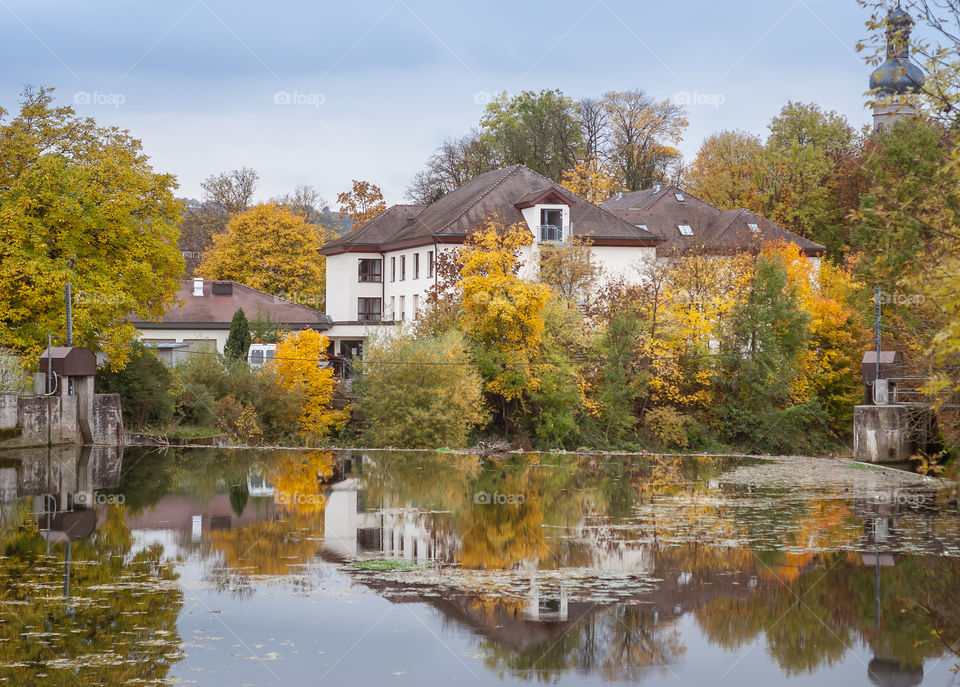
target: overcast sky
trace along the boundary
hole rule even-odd
[[[813,101],[842,113],[857,127],[870,119],[863,105],[869,70],[853,49],[864,33],[865,12],[852,0],[687,1],[683,3],[641,0],[528,1],[380,0],[341,2],[206,0],[0,0],[0,53],[2,57],[2,107],[14,109],[23,84],[55,86],[59,100],[104,123],[120,125],[141,139],[157,170],[176,174],[185,197],[200,197],[200,181],[212,173],[242,166],[254,167],[261,175],[260,200],[305,183],[315,186],[330,203],[355,177],[380,184],[389,203],[401,202],[408,181],[444,137],[461,135],[476,124],[491,93],[557,88],[574,98],[639,87],[659,98],[686,98],[690,124],[680,149],[691,160],[704,137],[721,128],[739,128],[766,136],[766,124],[788,100]]]

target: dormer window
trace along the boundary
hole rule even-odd
[[[648,231],[648,226],[645,224],[636,224],[635,227],[645,231]]]
[[[679,192],[677,192],[674,194],[677,201],[680,202],[684,202],[685,198],[683,194]]]
[[[759,228],[758,224],[754,223],[748,223],[747,225],[751,232],[755,233],[759,233]]]
[[[563,239],[563,209],[557,209],[541,208],[540,213],[539,242],[561,242]]]
[[[679,233],[683,236],[693,236],[694,234],[692,227],[688,224],[679,224],[678,227]]]

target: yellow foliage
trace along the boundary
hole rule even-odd
[[[202,278],[232,280],[263,291],[307,305],[319,307],[323,301],[325,286],[325,258],[318,253],[328,237],[328,229],[306,222],[303,217],[273,203],[256,206],[233,217],[230,221],[225,232],[213,236],[213,244],[205,253],[196,274]]]
[[[585,162],[577,163],[572,170],[565,170],[561,184],[570,191],[585,198],[596,205],[612,197],[622,187],[620,183],[605,165],[597,159],[593,158]]]
[[[387,209],[381,190],[378,186],[365,181],[353,180],[352,185],[352,190],[338,194],[337,201],[340,205],[340,212],[348,214],[355,225],[362,224],[379,215]]]
[[[332,368],[328,366],[320,367],[327,359],[328,338],[315,331],[308,329],[287,334],[277,347],[275,357],[268,365],[275,372],[283,389],[297,393],[301,399],[299,423],[301,435],[309,441],[323,439],[331,430],[343,428],[349,418],[349,411],[333,409],[331,403],[337,384]]]
[[[519,250],[533,241],[530,232],[520,225],[504,226],[495,220],[488,220],[468,239],[458,257],[461,275],[458,287],[462,294],[461,326],[466,336],[493,357],[503,370],[488,376],[487,389],[509,401],[538,388],[540,380],[529,364],[536,356],[543,338],[544,324],[542,312],[551,292],[546,285],[522,280],[517,273],[520,267]]]

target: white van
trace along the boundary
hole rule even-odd
[[[255,343],[250,345],[247,358],[250,367],[261,368],[268,362],[274,358],[277,345],[274,343]]]

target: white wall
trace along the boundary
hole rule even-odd
[[[229,333],[229,327],[221,329],[179,329],[161,328],[153,329],[147,327],[138,329],[141,340],[152,339],[174,340],[179,343],[187,340],[206,339],[216,341],[217,352],[223,352]]]
[[[378,298],[382,297],[382,284],[378,282],[359,282],[359,259],[381,259],[380,253],[344,253],[326,257],[326,299],[325,312],[336,321],[356,321],[358,317],[358,299],[362,297]]]

